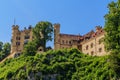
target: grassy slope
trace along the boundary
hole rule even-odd
[[[68,50],[64,50],[54,51],[49,51],[45,53],[41,54],[38,54],[34,56],[25,56],[27,57],[22,56],[19,58],[7,60],[4,63],[0,64],[0,79],[21,79],[21,78],[25,79],[31,74],[29,73],[33,73],[36,79],[45,78],[44,76],[52,75],[53,74],[57,74],[56,79],[59,80],[64,80],[62,79],[68,80],[66,79],[73,80],[92,80],[90,79],[96,80],[94,79],[98,80],[111,79],[116,78],[116,75],[114,71],[110,68],[108,56],[99,57],[86,55],[80,52],[76,49],[72,49]],[[36,74],[39,72],[43,73],[41,75],[36,77]]]

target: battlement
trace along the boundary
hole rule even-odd
[[[19,26],[17,25],[13,25],[12,28],[12,30],[19,30]]]

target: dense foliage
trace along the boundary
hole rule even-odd
[[[117,0],[117,2],[111,2],[108,6],[109,10],[108,14],[105,15],[105,27],[104,29],[106,33],[105,38],[105,46],[107,52],[108,50],[110,54],[111,52],[111,56],[109,57],[111,64],[111,69],[112,67],[115,71],[116,72],[119,74],[120,72],[120,0]]]
[[[34,41],[30,42],[28,42],[24,47],[23,51],[21,52],[25,55],[23,56],[31,56],[35,55],[37,51],[37,46],[36,48],[37,43]]]
[[[72,49],[66,50],[67,49],[63,50],[57,50],[59,51],[52,50],[45,53],[41,53],[37,54],[34,56],[27,56],[25,57],[22,55],[18,58],[6,60],[5,62],[0,64],[0,79],[12,79],[12,80],[16,79],[20,79],[24,80],[27,79],[44,80],[49,80],[53,79],[58,80],[94,80],[104,80],[109,79],[107,80],[115,79],[119,78],[116,74],[112,68],[110,68],[108,56],[100,57],[86,55],[80,52],[76,49]]]
[[[0,42],[0,61],[4,59],[4,58],[10,54],[11,47],[10,43],[7,43],[3,44],[3,42]]]

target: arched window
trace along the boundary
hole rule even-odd
[[[89,47],[89,46],[87,44],[86,49],[87,51]]]
[[[68,44],[68,41],[66,39],[66,44]]]
[[[94,53],[94,51],[91,51],[91,55],[95,54]]]
[[[71,41],[69,41],[69,44],[71,44]]]
[[[99,48],[99,52],[102,52],[102,48]]]
[[[101,39],[99,39],[99,44],[101,44]]]
[[[64,44],[64,40],[62,40],[62,44]]]
[[[93,48],[93,43],[91,43],[91,48]]]

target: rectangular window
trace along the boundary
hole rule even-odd
[[[99,52],[102,52],[102,48],[99,48]]]
[[[69,44],[71,44],[71,41],[69,41]]]
[[[68,41],[66,39],[66,44],[68,44]]]
[[[58,39],[58,42],[60,42],[60,39]]]
[[[23,38],[25,39],[29,39],[30,37],[31,36],[27,35]]]
[[[91,55],[95,54],[94,53],[94,51],[91,51]]]
[[[20,37],[16,37],[16,40],[20,40]]]
[[[62,44],[64,44],[64,40],[62,40]]]
[[[89,46],[87,44],[86,49],[87,51],[89,47]]]
[[[93,48],[93,43],[91,43],[91,48]]]
[[[101,38],[98,43],[101,44]]]
[[[16,42],[16,45],[19,46],[20,44],[20,42]]]

